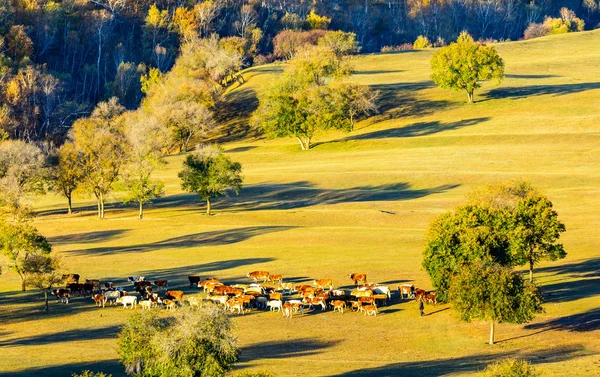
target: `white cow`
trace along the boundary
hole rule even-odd
[[[104,298],[105,302],[109,302],[111,305],[115,305],[117,304],[117,300],[122,296],[122,293],[118,291],[111,291],[104,293]]]
[[[142,309],[146,309],[150,310],[153,306],[154,303],[152,301],[148,300],[143,300],[138,303],[141,305]]]
[[[270,311],[276,311],[280,312],[282,309],[282,301],[278,300],[271,300],[266,303],[267,307],[270,307]]]
[[[122,296],[124,297],[120,297],[115,301],[118,303],[124,304],[123,305],[123,307],[126,308],[130,303],[132,311],[137,305],[137,302],[138,300],[136,296]]]

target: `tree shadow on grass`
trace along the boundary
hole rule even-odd
[[[549,95],[556,96],[560,96],[574,93],[578,93],[590,90],[600,89],[600,82],[587,82],[589,83],[569,84],[545,85],[537,85],[518,87],[504,87],[491,90],[486,95],[487,100],[492,99],[503,99],[507,98],[516,99],[520,99],[533,96]]]
[[[383,74],[398,73],[405,72],[405,70],[360,70],[358,71],[354,71],[353,70],[352,75],[372,75]]]
[[[191,234],[175,237],[160,241],[128,246],[112,247],[100,247],[71,250],[66,252],[79,255],[106,255],[124,253],[134,253],[147,252],[165,249],[201,247],[230,245],[241,242],[256,236],[287,230],[295,228],[290,226],[256,226],[254,227],[248,227]]]
[[[446,123],[438,121],[422,122],[414,123],[403,127],[387,129],[361,134],[350,136],[338,141],[365,140],[391,138],[403,138],[410,137],[425,136],[441,132],[454,130],[475,125],[490,120],[490,117],[482,117],[480,118],[475,118]]]
[[[104,242],[110,239],[116,238],[128,232],[128,229],[116,229],[114,230],[110,230],[96,231],[81,233],[61,235],[61,236],[50,237],[49,240],[52,244],[64,244],[75,243],[79,244],[84,243],[91,243]]]
[[[87,329],[84,330],[80,329],[70,330],[62,332],[47,334],[4,340],[0,340],[0,347],[13,346],[23,346],[36,345],[53,344],[63,342],[83,341],[94,340],[109,338],[115,338],[120,330],[120,326],[115,325],[106,327]]]
[[[95,372],[103,372],[107,374],[111,374],[114,377],[126,376],[123,366],[116,360],[108,360],[92,362],[87,362],[64,364],[59,364],[51,366],[25,369],[25,370],[17,372],[0,372],[0,377],[41,377],[70,376],[75,373],[80,373],[84,370],[89,370]],[[74,352],[67,357],[66,355],[57,355],[57,360],[71,359],[76,358],[76,352]]]
[[[484,369],[486,365],[499,360],[510,357],[515,357],[528,360],[533,363],[559,362],[583,356],[588,354],[585,348],[581,345],[551,348],[538,352],[524,352],[522,353],[511,351],[498,352],[493,354],[484,354],[452,358],[444,359],[426,360],[410,362],[401,362],[373,368],[365,368],[329,376],[349,376],[354,377],[361,376],[378,377],[407,376],[434,377],[455,374],[460,374],[476,372]]]
[[[283,210],[296,209],[319,205],[331,205],[345,203],[388,201],[410,200],[444,192],[458,187],[458,185],[443,185],[426,189],[411,189],[409,183],[399,183],[375,186],[362,186],[346,189],[322,189],[307,181],[300,181],[292,183],[281,184],[273,183],[266,183],[247,186],[239,196],[223,199],[227,204],[223,206],[233,210]]]
[[[246,362],[257,359],[286,359],[290,358],[317,355],[324,352],[328,348],[334,347],[340,341],[322,341],[306,338],[303,339],[276,341],[258,343],[242,348],[241,353],[240,362]]]
[[[600,308],[595,308],[582,313],[561,317],[544,322],[529,324],[524,326],[525,329],[541,330],[561,330],[573,332],[588,332],[598,330],[600,330]]]
[[[552,78],[563,77],[559,75],[545,74],[505,74],[506,79],[507,78],[518,79],[543,79]]]
[[[551,279],[541,287],[544,297],[547,302],[566,302],[600,295],[600,258],[592,258],[569,263],[563,263],[558,265],[534,269],[534,276],[541,274],[545,275],[545,281],[549,275]]]

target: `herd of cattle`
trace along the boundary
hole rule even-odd
[[[253,308],[281,312],[285,318],[292,318],[295,313],[304,313],[305,306],[314,311],[318,307],[322,312],[330,308],[341,313],[348,309],[357,312],[361,312],[366,316],[377,316],[379,305],[386,305],[391,299],[392,289],[388,286],[375,283],[367,283],[367,275],[363,273],[353,273],[348,275],[355,285],[354,290],[334,289],[332,279],[318,279],[309,284],[284,283],[282,275],[270,273],[266,271],[254,271],[246,274],[254,283],[227,285],[214,278],[203,279],[199,276],[188,276],[190,288],[197,287],[207,294],[202,297],[197,294],[185,296],[183,291],[169,289],[167,280],[148,281],[142,276],[128,277],[128,282],[133,285],[136,293],[129,293],[125,288],[116,286],[112,282],[102,283],[98,280],[86,279],[84,283],[79,282],[80,276],[76,274],[65,275],[66,287],[52,290],[57,300],[67,304],[74,295],[85,297],[89,295],[98,307],[115,306],[121,304],[125,308],[135,309],[138,304],[144,309],[159,307],[172,311],[186,303],[192,307],[199,307],[207,303],[221,305],[228,311],[244,314],[245,311]],[[421,300],[429,304],[436,304],[435,293],[429,293],[410,284],[397,285],[401,299],[412,299]]]

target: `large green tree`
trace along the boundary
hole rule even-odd
[[[498,83],[502,80],[504,73],[504,65],[503,61],[494,48],[490,46],[486,46],[474,41],[468,33],[463,31],[458,38],[456,42],[442,48],[435,53],[431,61],[431,68],[433,72],[431,76],[432,80],[442,89],[448,89],[459,91],[466,90],[468,97],[468,102],[472,104],[474,91],[481,86],[481,81],[494,81]]]
[[[45,237],[38,232],[29,219],[20,219],[16,221],[8,221],[5,219],[0,219],[0,250],[7,259],[10,268],[18,274],[21,280],[22,291],[26,290],[29,273],[27,262],[32,255],[48,255],[51,251],[51,246]]]
[[[73,126],[70,137],[80,156],[80,166],[83,178],[82,183],[97,198],[98,217],[104,220],[105,206],[105,201],[109,193],[113,190],[121,169],[126,161],[127,154],[126,141],[123,122],[119,116],[126,110],[119,104],[114,96],[108,101],[99,104],[90,117],[78,120]]]
[[[351,130],[356,116],[362,113],[369,113],[376,108],[374,101],[376,97],[368,87],[363,87],[359,90],[355,85],[340,85],[336,80],[347,76],[352,69],[345,60],[339,59],[335,52],[324,46],[301,48],[289,64],[281,78],[277,80],[266,90],[259,95],[259,106],[253,115],[253,123],[263,130],[269,137],[296,137],[303,151],[310,149],[312,140],[317,132],[328,129]]]
[[[241,190],[243,179],[241,174],[242,168],[241,164],[232,160],[223,153],[223,149],[216,145],[206,145],[199,148],[185,158],[183,170],[178,175],[181,180],[181,185],[183,190],[196,193],[207,202],[207,215],[211,215],[211,199],[226,195],[227,190],[232,190],[237,194]]]
[[[67,200],[68,215],[72,213],[72,202],[73,194],[82,180],[84,173],[82,167],[81,155],[72,141],[67,141],[62,145],[58,151],[58,164],[54,170],[54,186],[55,190],[64,196]]]
[[[206,306],[196,310],[183,308],[174,313],[172,318],[165,320],[160,320],[153,314],[148,313],[134,314],[125,326],[119,336],[118,349],[120,360],[125,366],[128,374],[145,377],[169,376],[173,377],[206,376],[225,376],[238,358],[236,339],[233,335],[231,319],[227,315],[224,310],[216,306]]]
[[[461,265],[457,274],[452,277],[450,292],[450,298],[454,308],[462,320],[469,322],[476,319],[490,322],[490,331],[489,344],[494,344],[495,324],[504,322],[519,324],[525,323],[534,318],[536,314],[543,312],[541,292],[534,284],[524,280],[520,274],[514,272],[509,268],[494,263],[478,261]]]

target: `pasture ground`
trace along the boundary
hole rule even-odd
[[[156,176],[165,180],[168,195],[147,208],[145,220],[138,222],[136,208],[116,204],[108,208],[106,221],[97,221],[90,198],[79,198],[75,215],[64,215],[62,199],[52,195],[36,198],[37,226],[48,237],[71,271],[92,278],[124,284],[127,275],[144,275],[154,279],[169,279],[171,286],[192,293],[186,286],[186,275],[214,276],[228,282],[247,282],[246,273],[257,268],[283,274],[286,281],[300,282],[330,276],[337,287],[352,284],[345,274],[365,271],[372,282],[388,283],[413,282],[417,287],[432,288],[421,266],[424,235],[431,219],[461,203],[466,193],[476,187],[515,178],[527,179],[551,198],[568,230],[562,239],[569,256],[561,261],[541,264],[534,272],[546,295],[545,313],[526,326],[504,324],[497,326],[497,345],[487,346],[488,323],[460,323],[446,305],[425,308],[429,315],[420,318],[415,302],[394,302],[373,319],[354,313],[312,313],[288,321],[278,314],[253,312],[235,319],[242,355],[236,370],[267,369],[279,376],[432,376],[473,374],[499,358],[511,356],[529,359],[547,376],[600,376],[600,79],[600,32],[588,32],[496,45],[506,64],[506,78],[498,88],[487,84],[476,93],[476,105],[465,105],[466,94],[438,90],[429,79],[431,50],[357,57],[352,81],[372,85],[382,93],[382,113],[358,124],[353,133],[331,132],[317,136],[318,145],[303,153],[294,139],[236,138],[255,102],[255,93],[282,69],[277,65],[254,68],[246,71],[247,82],[229,93],[235,104],[228,122],[233,129],[224,148],[244,166],[245,187],[240,196],[215,202],[215,216],[203,216],[204,206],[192,195],[181,193],[176,175],[183,157],[174,155]],[[76,298],[67,306],[52,302],[50,315],[39,311],[43,304],[39,292],[20,293],[17,276],[5,272],[0,278],[0,376],[66,376],[83,369],[102,370],[121,377],[123,370],[116,360],[116,333],[132,311],[119,308],[96,309],[91,299]]]

